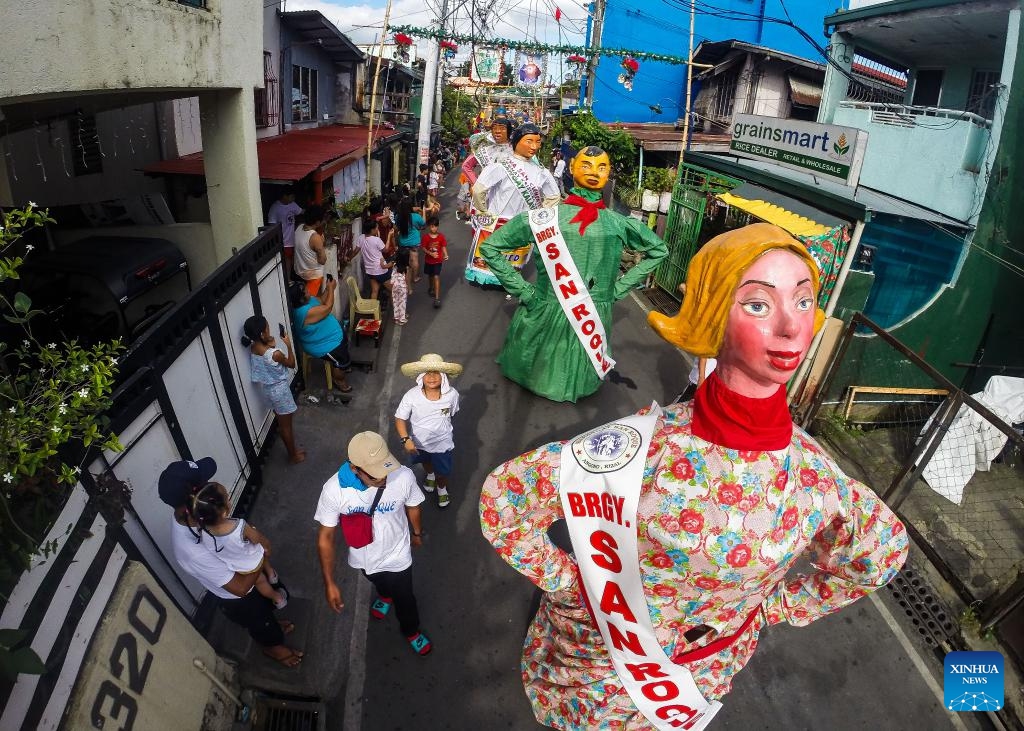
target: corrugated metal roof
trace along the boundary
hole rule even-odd
[[[814,83],[796,78],[791,75],[788,78],[791,99],[793,103],[804,106],[819,107],[821,102],[822,90],[822,86]]]
[[[366,154],[368,127],[356,125],[333,125],[329,126],[290,131],[282,135],[257,140],[257,153],[260,179],[266,181],[299,181],[325,164],[347,157],[356,158]],[[203,153],[199,152],[171,160],[156,162],[144,168],[146,174],[156,174],[204,175]],[[379,142],[403,133],[396,130],[378,129],[375,133],[375,140]]]

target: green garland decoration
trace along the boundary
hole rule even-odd
[[[645,51],[619,48],[601,48],[596,50],[581,46],[562,44],[547,44],[534,41],[496,38],[481,39],[472,35],[442,32],[438,30],[405,25],[389,27],[389,31],[421,38],[432,38],[439,41],[446,39],[461,44],[472,44],[514,50],[538,51],[548,53],[571,55],[576,54],[589,57],[595,55],[615,57],[630,57],[640,60],[661,62],[676,65],[687,65],[687,59],[682,57]]]

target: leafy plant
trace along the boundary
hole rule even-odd
[[[123,348],[118,341],[83,348],[76,341],[42,344],[33,336],[32,321],[46,314],[33,308],[30,297],[18,288],[19,270],[34,247],[22,239],[32,229],[54,221],[32,202],[25,208],[3,212],[0,230],[0,313],[9,325],[0,344],[0,542],[0,599],[5,604],[10,591],[35,555],[48,555],[58,547],[53,541],[42,545],[43,537],[66,498],[67,487],[76,483],[89,448],[120,451],[121,445],[104,417],[115,384],[117,359]],[[13,649],[20,640],[10,633],[0,636],[0,667],[5,672],[41,672],[41,667],[26,660],[27,648]]]
[[[674,186],[676,174],[676,170],[672,168],[646,167],[643,172],[643,181],[642,188],[650,190],[657,193],[671,192]]]
[[[333,207],[340,223],[349,223],[361,215],[366,206],[369,204],[369,197],[365,194],[356,196],[343,203],[335,203]]]
[[[981,639],[990,641],[994,639],[994,632],[992,628],[982,630],[979,613],[981,602],[979,599],[963,609],[959,617],[961,630],[966,630],[970,632]]]
[[[627,132],[606,127],[589,112],[582,112],[569,116],[564,116],[552,125],[548,140],[560,140],[566,132],[570,135],[573,147],[578,150],[593,145],[600,147],[608,153],[617,178],[627,178],[633,174],[637,154],[634,140]]]

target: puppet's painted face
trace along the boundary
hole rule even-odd
[[[605,151],[597,155],[588,155],[582,150],[573,159],[571,163],[571,170],[574,182],[577,186],[591,190],[601,190],[606,184],[611,172],[610,159]]]
[[[745,271],[735,292],[718,358],[719,378],[733,391],[754,398],[766,398],[774,394],[780,385],[786,383],[803,360],[814,334],[815,300],[811,275],[806,262],[792,252],[776,248],[763,254]]]
[[[532,134],[526,134],[517,142],[514,150],[516,154],[528,159],[534,157],[542,145],[542,140],[540,135]]]
[[[504,124],[496,124],[491,127],[491,133],[493,138],[497,144],[504,144],[508,142],[508,127]]]

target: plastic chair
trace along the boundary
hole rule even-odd
[[[308,378],[310,362],[317,359],[303,351],[302,356],[302,369],[303,379],[306,384],[310,383]],[[331,364],[327,361],[321,361],[324,365],[327,389],[329,393],[333,388],[333,381]]]
[[[379,300],[363,298],[360,293],[354,277],[350,276],[346,278],[346,282],[349,289],[349,317],[350,327],[354,328],[357,319],[356,314],[364,315],[376,320],[381,320],[381,309]]]

